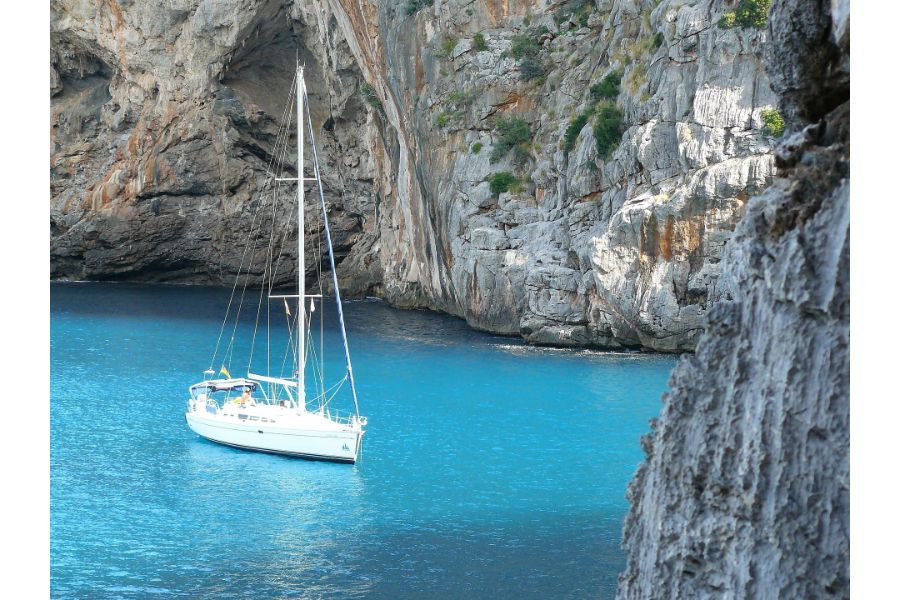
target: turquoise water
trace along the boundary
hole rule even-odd
[[[611,598],[625,557],[619,547],[626,486],[642,456],[638,440],[660,408],[660,397],[675,359],[668,356],[527,348],[517,340],[474,332],[458,319],[421,311],[397,311],[375,301],[346,303],[348,327],[363,414],[370,418],[360,463],[355,466],[310,462],[230,449],[202,440],[187,428],[183,415],[187,386],[203,378],[229,297],[226,289],[116,284],[52,284],[51,289],[51,593],[55,598],[164,597],[268,598],[325,597]],[[237,329],[233,375],[242,374],[253,320]],[[339,375],[338,354],[328,354],[325,369]],[[326,338],[337,341],[333,323],[326,323]]]

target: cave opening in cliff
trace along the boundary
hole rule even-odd
[[[297,62],[304,66],[309,108],[320,160],[323,166],[323,181],[334,246],[336,264],[340,265],[358,239],[362,228],[361,210],[354,204],[360,202],[355,193],[349,199],[344,192],[354,184],[345,182],[346,172],[340,172],[342,164],[346,170],[346,160],[342,158],[347,138],[358,135],[358,115],[366,110],[354,94],[345,107],[335,110],[331,96],[333,92],[325,78],[322,61],[327,60],[314,27],[308,27],[303,18],[282,2],[269,1],[258,9],[252,21],[245,26],[223,68],[214,95],[213,112],[226,118],[237,134],[230,152],[260,175],[270,169],[287,174],[296,174],[296,139],[293,124],[296,118],[291,99]],[[287,150],[273,162],[279,127],[289,118]],[[321,235],[321,222],[314,219],[307,222],[307,236]],[[325,273],[331,268],[325,261],[319,268]],[[307,162],[307,177],[312,175]],[[355,165],[359,163],[358,158],[350,162]]]
[[[293,19],[283,2],[270,1],[259,10],[256,17],[244,30],[242,40],[223,69],[220,81],[222,88],[216,93],[219,109],[229,115],[236,129],[241,135],[240,144],[250,153],[266,163],[270,160],[279,124],[283,121],[287,99],[291,93],[297,61],[304,65],[314,125],[320,124],[330,115],[322,113],[322,107],[329,107],[325,85],[317,59],[308,49],[304,39],[311,33],[302,22]],[[293,154],[289,153],[285,164],[295,170]]]
[[[51,58],[51,107],[54,142],[58,144],[84,137],[91,137],[96,135],[101,122],[101,111],[111,98],[109,87],[113,76],[113,70],[99,55],[99,51],[78,40],[60,36],[51,36],[52,49]]]

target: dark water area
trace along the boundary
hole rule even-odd
[[[202,440],[187,428],[183,416],[188,387],[208,368],[229,300],[229,289],[122,284],[52,283],[51,287],[51,593],[54,598],[237,597],[271,598],[324,597],[611,598],[625,557],[620,548],[626,486],[643,456],[638,441],[658,409],[675,356],[531,348],[518,340],[474,331],[459,319],[424,311],[397,311],[376,300],[344,304],[362,412],[369,420],[361,461],[355,466],[312,462],[234,450]],[[240,323],[226,326],[223,344],[235,336],[231,375],[246,375],[258,297],[249,292]],[[340,342],[332,309],[326,304],[324,367],[332,379],[342,374]],[[265,357],[265,332],[258,332],[253,370],[275,372],[284,364],[282,351]],[[286,345],[286,332],[270,332],[273,348]]]

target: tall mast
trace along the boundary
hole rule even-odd
[[[297,395],[299,408],[302,413],[306,409],[305,380],[305,285],[305,217],[304,213],[305,203],[304,195],[305,191],[304,170],[304,111],[305,89],[303,67],[298,64],[297,83],[297,131],[298,155],[297,178],[298,202],[298,310],[297,325],[298,347],[298,368]]]

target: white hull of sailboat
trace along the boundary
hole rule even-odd
[[[200,436],[214,442],[242,449],[285,455],[307,459],[351,463],[356,462],[361,444],[362,432],[349,430],[322,430],[311,428],[290,428],[274,426],[268,423],[254,422],[242,422],[235,420],[218,418],[214,416],[207,417],[203,413],[189,411],[185,415],[189,427]]]

